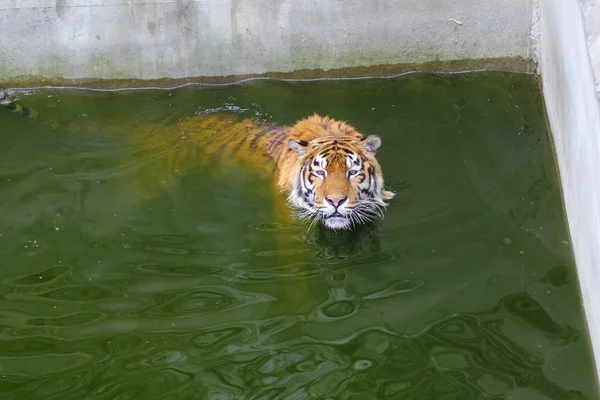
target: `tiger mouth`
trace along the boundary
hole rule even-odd
[[[336,218],[342,218],[344,219],[348,218],[347,216],[343,215],[337,211],[329,215],[325,216],[325,219]]]

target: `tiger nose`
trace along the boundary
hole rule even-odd
[[[334,194],[330,195],[327,195],[325,198],[327,202],[337,208],[347,200],[347,196],[340,194]]]

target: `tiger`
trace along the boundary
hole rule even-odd
[[[320,223],[328,228],[336,230],[348,230],[355,226],[383,217],[383,211],[395,194],[385,189],[382,168],[374,155],[381,145],[381,138],[376,135],[364,136],[348,123],[325,116],[315,114],[288,126],[260,123],[250,119],[237,120],[227,115],[205,115],[192,117],[180,126],[180,133],[184,139],[169,151],[166,162],[171,166],[167,170],[184,167],[183,158],[188,159],[187,164],[193,168],[194,160],[234,159],[250,165],[255,169],[270,170],[275,176],[275,183],[279,191],[287,195],[287,202],[297,218],[311,224]],[[158,132],[154,132],[148,136],[153,141],[158,137],[169,140]],[[164,149],[170,147],[163,142],[156,146]]]
[[[138,127],[132,137],[135,147],[149,152],[146,171],[165,184],[173,182],[176,174],[180,176],[191,171],[199,164],[209,164],[210,160],[231,158],[250,166],[260,172],[268,171],[274,178],[278,191],[287,194],[287,203],[299,220],[312,224],[320,223],[327,228],[335,230],[349,230],[356,226],[382,218],[384,210],[395,194],[385,189],[382,169],[375,156],[381,145],[381,138],[376,135],[364,136],[348,123],[315,113],[289,126],[281,126],[260,122],[253,119],[221,114],[201,114],[190,117],[175,127],[160,125]],[[36,119],[39,114],[18,103],[12,102],[5,105],[13,111]],[[157,161],[156,154],[164,154],[162,162]]]

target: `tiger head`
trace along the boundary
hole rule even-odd
[[[374,154],[381,144],[380,137],[373,135],[364,137],[348,125],[327,119],[337,124],[331,133],[331,124],[320,124],[326,130],[311,140],[296,139],[293,131],[288,143],[289,149],[297,154],[295,166],[291,169],[289,199],[290,204],[300,210],[299,218],[314,221],[321,221],[327,227],[333,229],[349,229],[355,225],[367,222],[383,216],[383,210],[387,205],[385,201],[392,198],[395,194],[383,189],[384,182],[381,168]],[[332,135],[322,136],[327,133]]]

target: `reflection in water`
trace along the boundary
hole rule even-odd
[[[356,255],[380,252],[380,241],[377,235],[378,223],[369,223],[357,227],[351,231],[337,231],[326,229],[322,226],[318,226],[306,232],[303,236],[304,241],[312,247],[319,258],[332,259],[345,259]]]
[[[495,75],[413,76],[398,79],[294,84],[268,81],[224,88],[185,88],[169,91],[98,93],[47,91],[27,93],[27,102],[61,124],[46,125],[0,112],[3,126],[0,139],[0,240],[3,256],[0,272],[0,399],[299,399],[592,400],[598,397],[551,151],[537,89],[529,76]],[[382,221],[347,232],[306,226],[289,219],[289,210],[272,196],[270,181],[251,172],[189,150],[176,127],[195,113],[211,114],[215,110],[284,125],[317,111],[354,122],[361,131],[380,135],[384,143],[378,153],[388,183],[398,193]]]

